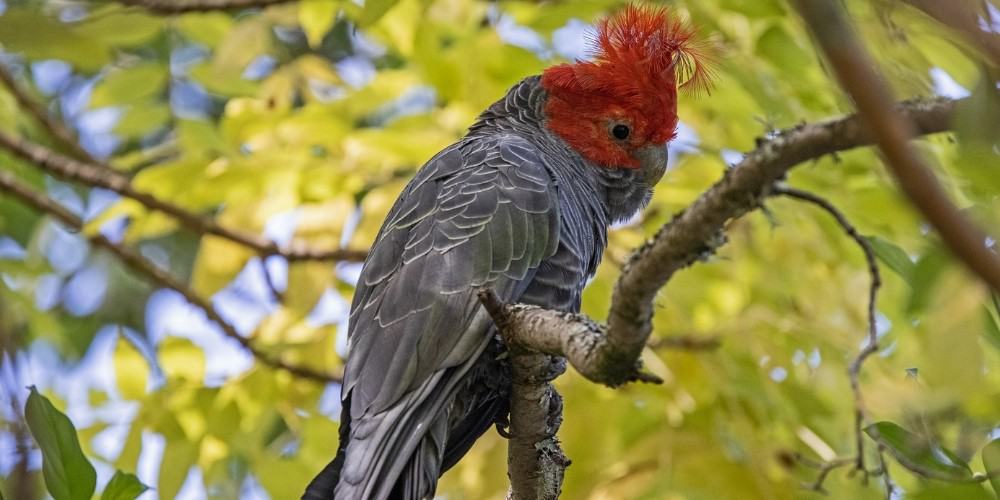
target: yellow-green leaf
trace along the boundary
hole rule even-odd
[[[119,47],[138,47],[150,42],[159,35],[164,24],[164,18],[133,10],[125,10],[121,5],[110,5],[94,9],[86,18],[75,25],[73,29],[79,34],[97,39],[109,45]]]
[[[165,65],[157,63],[144,63],[133,67],[118,69],[111,72],[96,85],[91,96],[90,107],[98,107],[120,105],[148,99],[162,92],[167,81],[168,71]]]
[[[181,440],[168,440],[163,453],[163,457],[160,465],[157,490],[160,498],[169,499],[175,498],[197,458],[197,449],[194,444]]]
[[[995,492],[1000,496],[1000,439],[994,439],[983,448],[981,455],[986,474],[989,476],[989,480]]]
[[[233,24],[233,17],[222,12],[207,12],[205,13],[190,13],[175,19],[174,25],[178,31],[190,40],[212,47],[220,43],[229,32]]]
[[[118,391],[123,398],[131,400],[140,400],[145,396],[149,374],[149,364],[145,358],[132,344],[125,336],[119,334],[113,358]]]
[[[167,377],[187,380],[196,383],[200,383],[204,380],[205,366],[205,352],[188,339],[170,336],[164,339],[161,343],[158,350],[158,356],[160,364]]]
[[[23,7],[9,7],[0,17],[0,44],[6,52],[21,53],[32,59],[59,59],[67,62],[79,69],[88,72],[96,71],[109,61],[109,49],[104,43],[93,37],[79,34],[66,25],[37,11]]]
[[[228,240],[213,236],[207,236],[202,239],[195,262],[192,280],[192,285],[195,291],[203,296],[208,297],[219,291],[233,280],[253,255],[252,251],[241,245]]]
[[[115,127],[115,132],[126,138],[138,138],[155,131],[166,125],[171,115],[170,107],[165,103],[140,102],[130,106]]]
[[[301,317],[309,313],[325,290],[333,283],[333,268],[327,262],[297,262],[290,265],[287,290],[285,294],[285,304],[296,316]]]
[[[399,0],[366,0],[361,14],[358,20],[358,24],[363,27],[373,24],[389,11]]]
[[[337,13],[339,9],[339,1],[335,0],[312,0],[299,3],[298,12],[299,21],[311,47],[318,47],[326,34],[333,25],[336,20]]]

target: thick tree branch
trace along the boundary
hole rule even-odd
[[[797,164],[829,154],[871,144],[872,138],[856,115],[800,126],[777,133],[774,138],[761,142],[758,148],[746,155],[741,162],[727,171],[723,178],[637,250],[630,259],[616,285],[609,314],[608,335],[609,348],[615,351],[608,356],[610,364],[607,378],[614,383],[627,382],[632,367],[651,331],[654,297],[675,272],[711,255],[725,241],[724,228],[728,221],[758,207],[761,199],[768,194],[771,186]],[[922,135],[948,130],[956,101],[945,99],[929,99],[902,103],[896,109],[910,119]]]
[[[225,227],[209,218],[200,216],[176,205],[135,189],[128,178],[120,173],[66,157],[37,144],[4,132],[0,131],[0,147],[29,162],[50,174],[59,178],[109,190],[136,201],[151,210],[159,211],[172,217],[188,229],[200,234],[210,234],[221,237],[253,249],[263,258],[273,255],[282,256],[290,261],[311,260],[330,260],[363,261],[367,253],[362,251],[343,249],[320,251],[297,246],[282,248],[272,241],[260,236]]]
[[[223,10],[236,10],[250,8],[262,8],[291,2],[296,0],[117,0],[122,4],[134,7],[139,7],[154,13],[166,15],[181,14],[191,12],[203,12]]]
[[[508,474],[511,485],[507,500],[556,500],[560,496],[564,473],[570,462],[563,452],[556,434],[562,420],[562,398],[550,382],[565,371],[566,361],[561,358],[521,347],[512,335],[523,330],[518,322],[524,320],[524,315],[512,314],[515,309],[527,307],[504,305],[491,290],[484,288],[479,291],[480,300],[493,319],[508,348],[512,378],[510,401],[510,429],[508,451]]]
[[[655,381],[655,377],[642,374],[639,364],[640,354],[650,335],[654,297],[675,272],[712,255],[725,241],[724,229],[727,222],[759,207],[762,199],[775,193],[775,184],[795,165],[833,153],[871,144],[872,136],[856,114],[847,117],[806,124],[775,133],[771,139],[763,140],[719,181],[633,253],[615,287],[607,328],[582,315],[545,310],[533,306],[503,304],[488,290],[481,291],[480,298],[504,336],[510,349],[565,357],[574,368],[589,380],[613,387],[634,380]],[[918,134],[929,134],[949,130],[957,101],[938,98],[905,102],[897,105],[897,111],[911,121]],[[856,397],[860,398],[857,379],[862,363],[878,347],[873,336],[874,297],[879,279],[876,265],[869,303],[869,342],[849,368]],[[847,233],[862,245],[871,270],[873,264],[866,242],[852,229]],[[512,413],[518,397],[516,385],[512,400]],[[864,406],[856,406],[862,418],[864,414]],[[851,463],[863,463],[856,457],[850,457]],[[519,426],[512,424],[512,432],[517,435]]]
[[[510,400],[510,427],[512,434],[509,439],[508,456],[508,471],[511,487],[508,498],[512,500],[555,500],[559,498],[565,470],[571,463],[562,451],[557,433],[562,421],[562,398],[550,382],[565,371],[565,360],[516,347],[509,349],[512,377],[512,386]]]
[[[155,284],[178,292],[191,304],[204,311],[208,319],[218,325],[226,336],[233,339],[265,365],[286,371],[297,376],[321,382],[335,382],[340,380],[339,376],[322,373],[306,367],[289,364],[277,357],[262,350],[249,340],[238,333],[234,326],[223,318],[208,300],[201,298],[180,281],[139,254],[129,248],[113,242],[99,233],[85,236],[91,244],[109,251],[134,271],[145,276]],[[84,221],[51,199],[34,191],[20,182],[9,172],[0,170],[0,191],[9,195],[40,212],[48,214],[73,231],[82,231]]]
[[[493,318],[498,328],[502,332],[507,345],[525,348],[535,352],[564,357],[586,378],[594,382],[612,386],[631,381],[663,383],[657,376],[642,371],[637,357],[631,362],[628,378],[620,382],[608,378],[608,371],[603,367],[614,361],[606,358],[611,351],[608,342],[608,335],[606,327],[581,314],[554,311],[535,306],[520,304],[502,304],[492,291],[485,289],[480,291],[480,299]]]
[[[737,165],[729,169],[719,181],[633,253],[615,287],[607,328],[581,315],[550,311],[523,305],[503,305],[507,330],[511,330],[513,342],[536,351],[566,357],[576,370],[590,380],[613,387],[634,380],[650,380],[637,371],[639,356],[650,335],[654,297],[675,272],[711,255],[725,240],[724,228],[727,222],[759,207],[762,199],[772,193],[774,184],[796,165],[833,153],[871,144],[873,139],[857,115],[802,125],[775,133],[772,139],[764,140]],[[957,101],[942,98],[903,102],[897,106],[897,111],[911,121],[919,135],[948,131]]]
[[[854,34],[840,3],[826,0],[798,0],[795,5],[815,36],[843,88],[855,101],[859,114],[870,128],[890,170],[906,195],[941,236],[942,240],[955,256],[994,290],[1000,291],[1000,259],[985,245],[986,235],[951,203],[928,164],[907,142],[915,135],[914,127],[893,109],[891,92],[883,77],[878,73],[867,51]]]

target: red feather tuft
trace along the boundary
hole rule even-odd
[[[610,77],[613,70],[624,70],[629,73],[642,73],[651,83],[666,84],[696,90],[708,91],[712,80],[711,57],[705,43],[697,37],[697,32],[690,24],[679,19],[663,7],[645,7],[630,3],[618,14],[599,23],[597,36],[592,48],[595,52],[595,63],[603,68]]]
[[[647,144],[661,144],[673,138],[677,123],[677,88],[689,89],[695,92],[708,91],[712,80],[711,56],[704,42],[698,38],[695,29],[664,8],[630,4],[614,15],[598,23],[597,33],[592,42],[593,60],[550,67],[543,73],[542,84],[551,95],[546,108],[549,127],[591,160],[605,166],[637,167],[638,163],[631,155],[631,150]],[[626,144],[609,139],[606,126],[610,121],[627,121],[635,132]]]

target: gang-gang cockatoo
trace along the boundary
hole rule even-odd
[[[507,415],[509,375],[502,359],[504,348],[491,319],[477,298],[477,289],[489,286],[504,302],[520,302],[563,311],[578,311],[586,279],[594,274],[606,246],[608,225],[629,218],[646,204],[667,166],[667,145],[676,135],[678,87],[705,88],[710,76],[693,29],[665,9],[631,5],[597,24],[592,60],[558,65],[522,80],[479,116],[466,136],[428,161],[403,191],[391,209],[363,267],[352,304],[349,326],[349,350],[342,392],[343,409],[337,457],[312,481],[303,497],[310,500],[417,499],[433,497],[440,474],[455,464],[484,432]]]

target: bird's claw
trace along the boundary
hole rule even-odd
[[[506,439],[512,439],[513,435],[510,430],[510,423],[509,418],[505,415],[504,415],[497,418],[495,422],[495,427],[498,434],[502,437]]]

